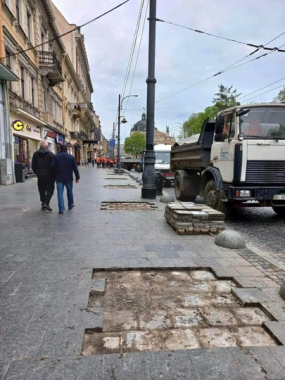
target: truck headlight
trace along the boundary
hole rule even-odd
[[[236,190],[235,194],[237,198],[238,197],[251,197],[251,191],[249,190]]]

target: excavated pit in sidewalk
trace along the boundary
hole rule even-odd
[[[94,283],[105,283],[104,293],[95,291],[90,293],[88,309],[95,313],[103,309],[104,318],[102,331],[95,329],[86,329],[82,351],[82,356],[101,354],[188,349],[219,347],[274,346],[279,344],[263,327],[262,323],[273,319],[257,306],[243,307],[230,291],[236,286],[232,281],[219,280],[208,270],[154,270],[121,270],[115,271],[93,270],[93,277]]]

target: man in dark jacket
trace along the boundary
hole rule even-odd
[[[51,165],[55,170],[55,177],[57,185],[57,192],[58,200],[59,214],[63,214],[65,210],[64,200],[63,196],[64,190],[65,186],[67,190],[68,208],[71,210],[74,206],[73,191],[73,171],[76,179],[75,182],[78,183],[80,178],[78,168],[74,156],[70,155],[67,151],[67,146],[63,144],[60,147],[60,152],[56,155],[55,155]]]
[[[35,152],[32,159],[32,168],[38,179],[38,188],[42,205],[42,209],[44,210],[53,211],[49,205],[49,204],[54,192],[54,188],[55,178],[54,171],[50,166],[54,156],[52,152],[48,150],[48,143],[44,140],[40,140],[40,149]]]

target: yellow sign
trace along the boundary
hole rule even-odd
[[[23,122],[19,120],[15,120],[12,124],[12,127],[17,131],[22,131],[24,127],[24,126]]]

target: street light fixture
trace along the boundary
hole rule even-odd
[[[119,93],[118,108],[118,153],[117,151],[118,158],[118,162],[117,166],[120,170],[121,166],[120,148],[120,123],[127,123],[127,121],[124,116],[123,121],[119,120],[121,119],[121,115],[120,115],[122,107],[122,106],[124,99],[131,97],[138,97],[138,95],[129,95],[122,98],[122,100],[121,101],[121,96]]]

